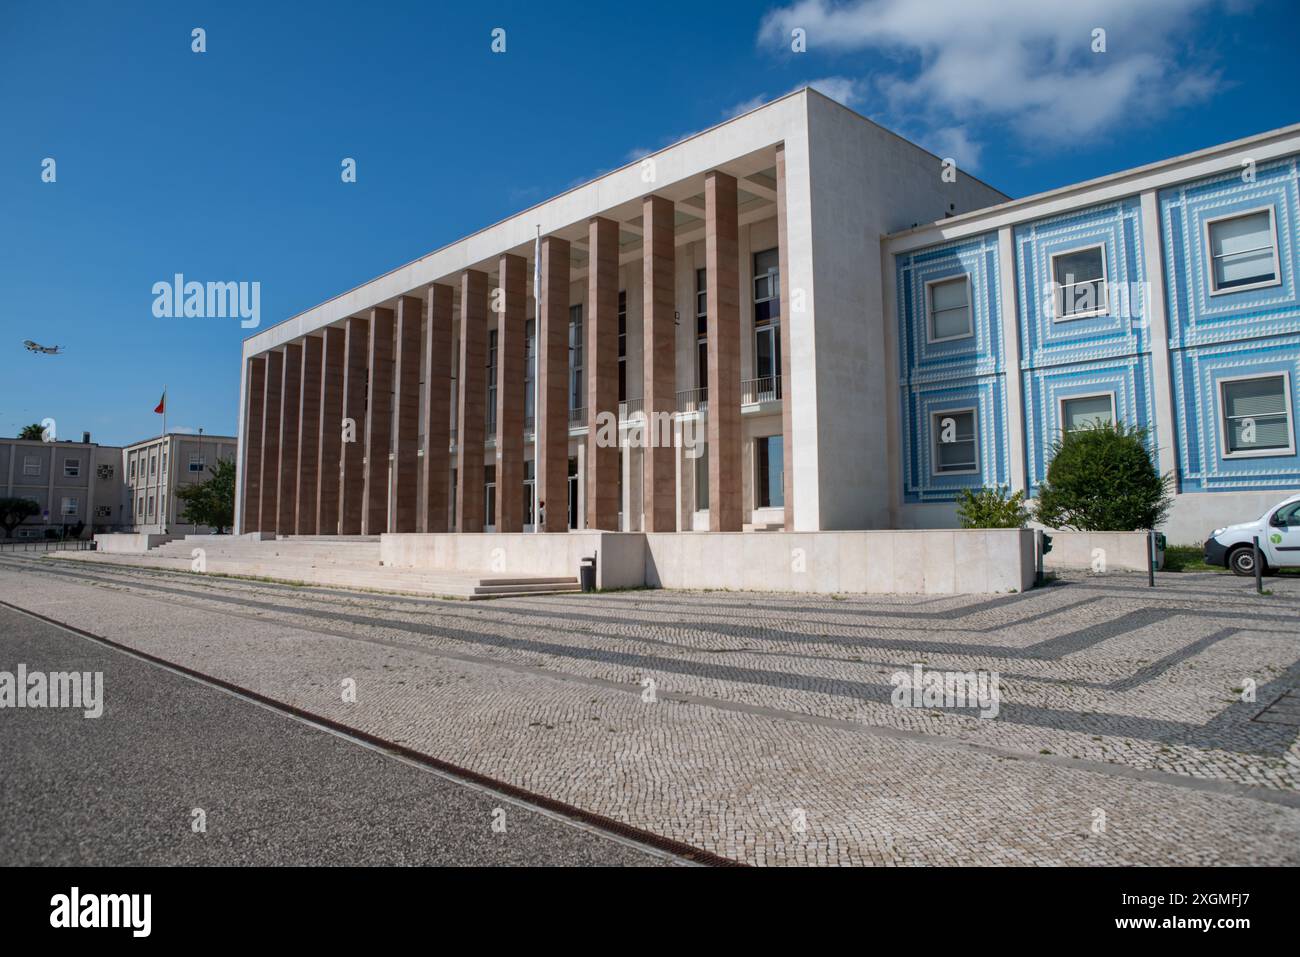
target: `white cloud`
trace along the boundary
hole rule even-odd
[[[835,79],[849,85],[837,87],[896,125],[912,124],[937,134],[955,127],[965,130],[990,121],[1005,122],[1026,139],[1057,142],[1098,134],[1174,106],[1205,99],[1216,91],[1220,79],[1211,65],[1187,54],[1182,38],[1204,12],[1222,6],[1231,13],[1240,12],[1241,3],[1210,0],[1093,0],[1086,4],[1061,0],[1000,0],[991,4],[966,0],[851,0],[847,3],[801,0],[766,14],[759,31],[760,42],[788,48],[791,29],[805,29],[809,56],[867,51],[883,55],[889,64],[868,80]],[[1104,28],[1107,52],[1093,52],[1093,30]],[[962,132],[966,148],[976,145]]]

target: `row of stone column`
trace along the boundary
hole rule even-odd
[[[435,282],[424,297],[402,296],[394,309],[380,307],[251,359],[247,373],[243,529],[301,535],[447,531],[454,288]],[[524,257],[505,253],[498,262],[498,287],[490,291],[488,273],[468,269],[459,276],[460,332],[458,367],[455,529],[478,532],[483,528],[488,322],[495,310],[497,353],[495,461],[497,531],[523,530],[526,328],[529,264]],[[711,171],[705,182],[710,529],[739,532],[742,522],[738,186],[734,176]],[[597,216],[588,223],[588,287],[584,350],[588,417],[585,514],[588,529],[618,529],[619,447],[600,443],[597,415],[618,410],[619,224]],[[550,235],[541,241],[540,300],[536,305],[538,395],[535,472],[545,531],[568,530],[570,242]],[[650,436],[660,437],[655,424],[674,414],[676,401],[675,204],[653,194],[643,200],[644,407]],[[677,500],[674,453],[669,444],[651,439],[644,451],[644,526],[647,531],[675,531]],[[790,502],[788,410],[786,414],[786,502]],[[779,175],[778,218],[783,221],[784,177]],[[788,315],[783,282],[782,335],[787,338]],[[423,448],[417,450],[421,412],[425,423]],[[390,454],[394,503],[389,527]],[[421,377],[427,383],[419,410]],[[785,244],[781,221],[782,270]]]

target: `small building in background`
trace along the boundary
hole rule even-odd
[[[175,495],[177,489],[207,481],[212,477],[211,468],[220,460],[235,460],[237,439],[233,436],[177,433],[173,432],[131,444],[120,450],[120,470],[123,478],[122,499],[123,530],[153,534],[203,534],[217,531],[211,527],[182,522],[184,505]]]
[[[83,433],[80,441],[0,438],[0,484],[4,497],[31,499],[40,510],[15,528],[12,539],[18,541],[70,536],[88,539],[95,533],[116,530],[124,520],[124,489],[122,477],[122,448],[95,444],[88,433]]]

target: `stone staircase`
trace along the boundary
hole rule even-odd
[[[140,555],[69,552],[59,554],[102,563],[194,571],[194,549],[201,549],[206,573],[328,587],[347,588],[431,597],[474,599],[575,592],[580,588],[576,577],[519,576],[442,570],[388,567],[381,564],[379,537],[352,537],[305,536],[260,540],[253,536],[195,536],[167,542]]]

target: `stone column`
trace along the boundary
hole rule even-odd
[[[317,534],[339,535],[340,471],[342,444],[341,439],[346,332],[344,328],[331,326],[323,329],[322,370],[319,410],[318,484],[317,503]]]
[[[303,346],[296,342],[284,346],[284,366],[282,384],[279,460],[277,473],[279,484],[276,530],[279,535],[294,535],[296,526],[298,442],[299,432],[300,397],[302,382]]]
[[[646,532],[675,531],[677,526],[676,466],[673,447],[676,379],[675,326],[675,213],[673,203],[661,197],[647,196],[643,201],[643,325],[644,409],[646,421],[642,436],[644,522]],[[694,317],[693,305],[688,314]]]
[[[588,429],[585,478],[586,528],[617,531],[619,506],[618,483],[619,456],[618,441],[618,359],[619,225],[610,219],[595,217],[589,221],[588,298],[584,327],[585,344],[584,351]]]
[[[343,420],[342,425],[340,535],[358,535],[362,533],[362,520],[365,499],[366,401],[367,393],[369,321],[359,317],[350,317],[345,324],[345,356],[343,390]]]
[[[709,531],[742,531],[742,439],[740,409],[739,264],[737,182],[733,176],[711,170],[705,178],[706,255],[708,314],[707,324],[709,393],[708,398]]]
[[[393,333],[394,329],[394,311],[378,306],[370,311],[368,346],[369,377],[367,390],[366,419],[366,466],[364,472],[364,506],[362,512],[362,535],[376,535],[388,531],[388,510],[390,486],[389,458],[392,438],[394,363]]]
[[[394,438],[393,532],[414,532],[418,530],[419,427],[421,342],[424,304],[420,298],[403,296],[398,300],[395,363],[396,373],[396,430]]]
[[[543,529],[547,532],[567,532],[568,472],[568,346],[570,247],[569,241],[549,235],[542,240],[541,300],[537,308],[538,378],[538,395],[540,406],[536,411],[537,459],[534,478],[539,483],[538,500],[545,503]]]
[[[274,349],[266,354],[267,365],[264,386],[259,521],[256,530],[274,533],[276,529],[279,484],[278,477],[281,405],[284,364],[284,353]]]
[[[427,330],[424,342],[423,363],[425,387],[424,438],[422,473],[424,509],[420,517],[419,531],[429,533],[448,531],[449,495],[450,397],[452,365],[454,287],[443,284],[431,284],[427,292]]]
[[[527,293],[529,278],[528,263],[524,257],[508,254],[501,256],[499,264],[500,312],[497,318],[498,339],[497,344],[496,527],[499,532],[521,532],[523,528],[523,511],[522,494],[524,473],[525,365]]]
[[[243,465],[243,507],[241,531],[260,531],[260,505],[263,439],[263,409],[265,398],[266,356],[256,356],[249,360],[246,390],[247,406],[245,420],[245,457]],[[134,499],[131,503],[133,511]]]
[[[778,250],[780,293],[779,337],[781,352],[781,394],[782,412],[784,531],[794,531],[793,436],[790,365],[792,356],[791,337],[791,308],[787,211],[787,184],[784,143],[776,147],[777,212]]]
[[[294,530],[297,535],[317,535],[318,496],[319,442],[323,339],[310,334],[303,339],[302,384],[300,394],[298,452],[296,467],[296,508]]]
[[[457,471],[456,521],[459,532],[481,532],[484,526],[485,514],[484,489],[484,450],[486,423],[486,360],[488,275],[480,271],[466,270],[461,275],[461,319],[458,388]]]

